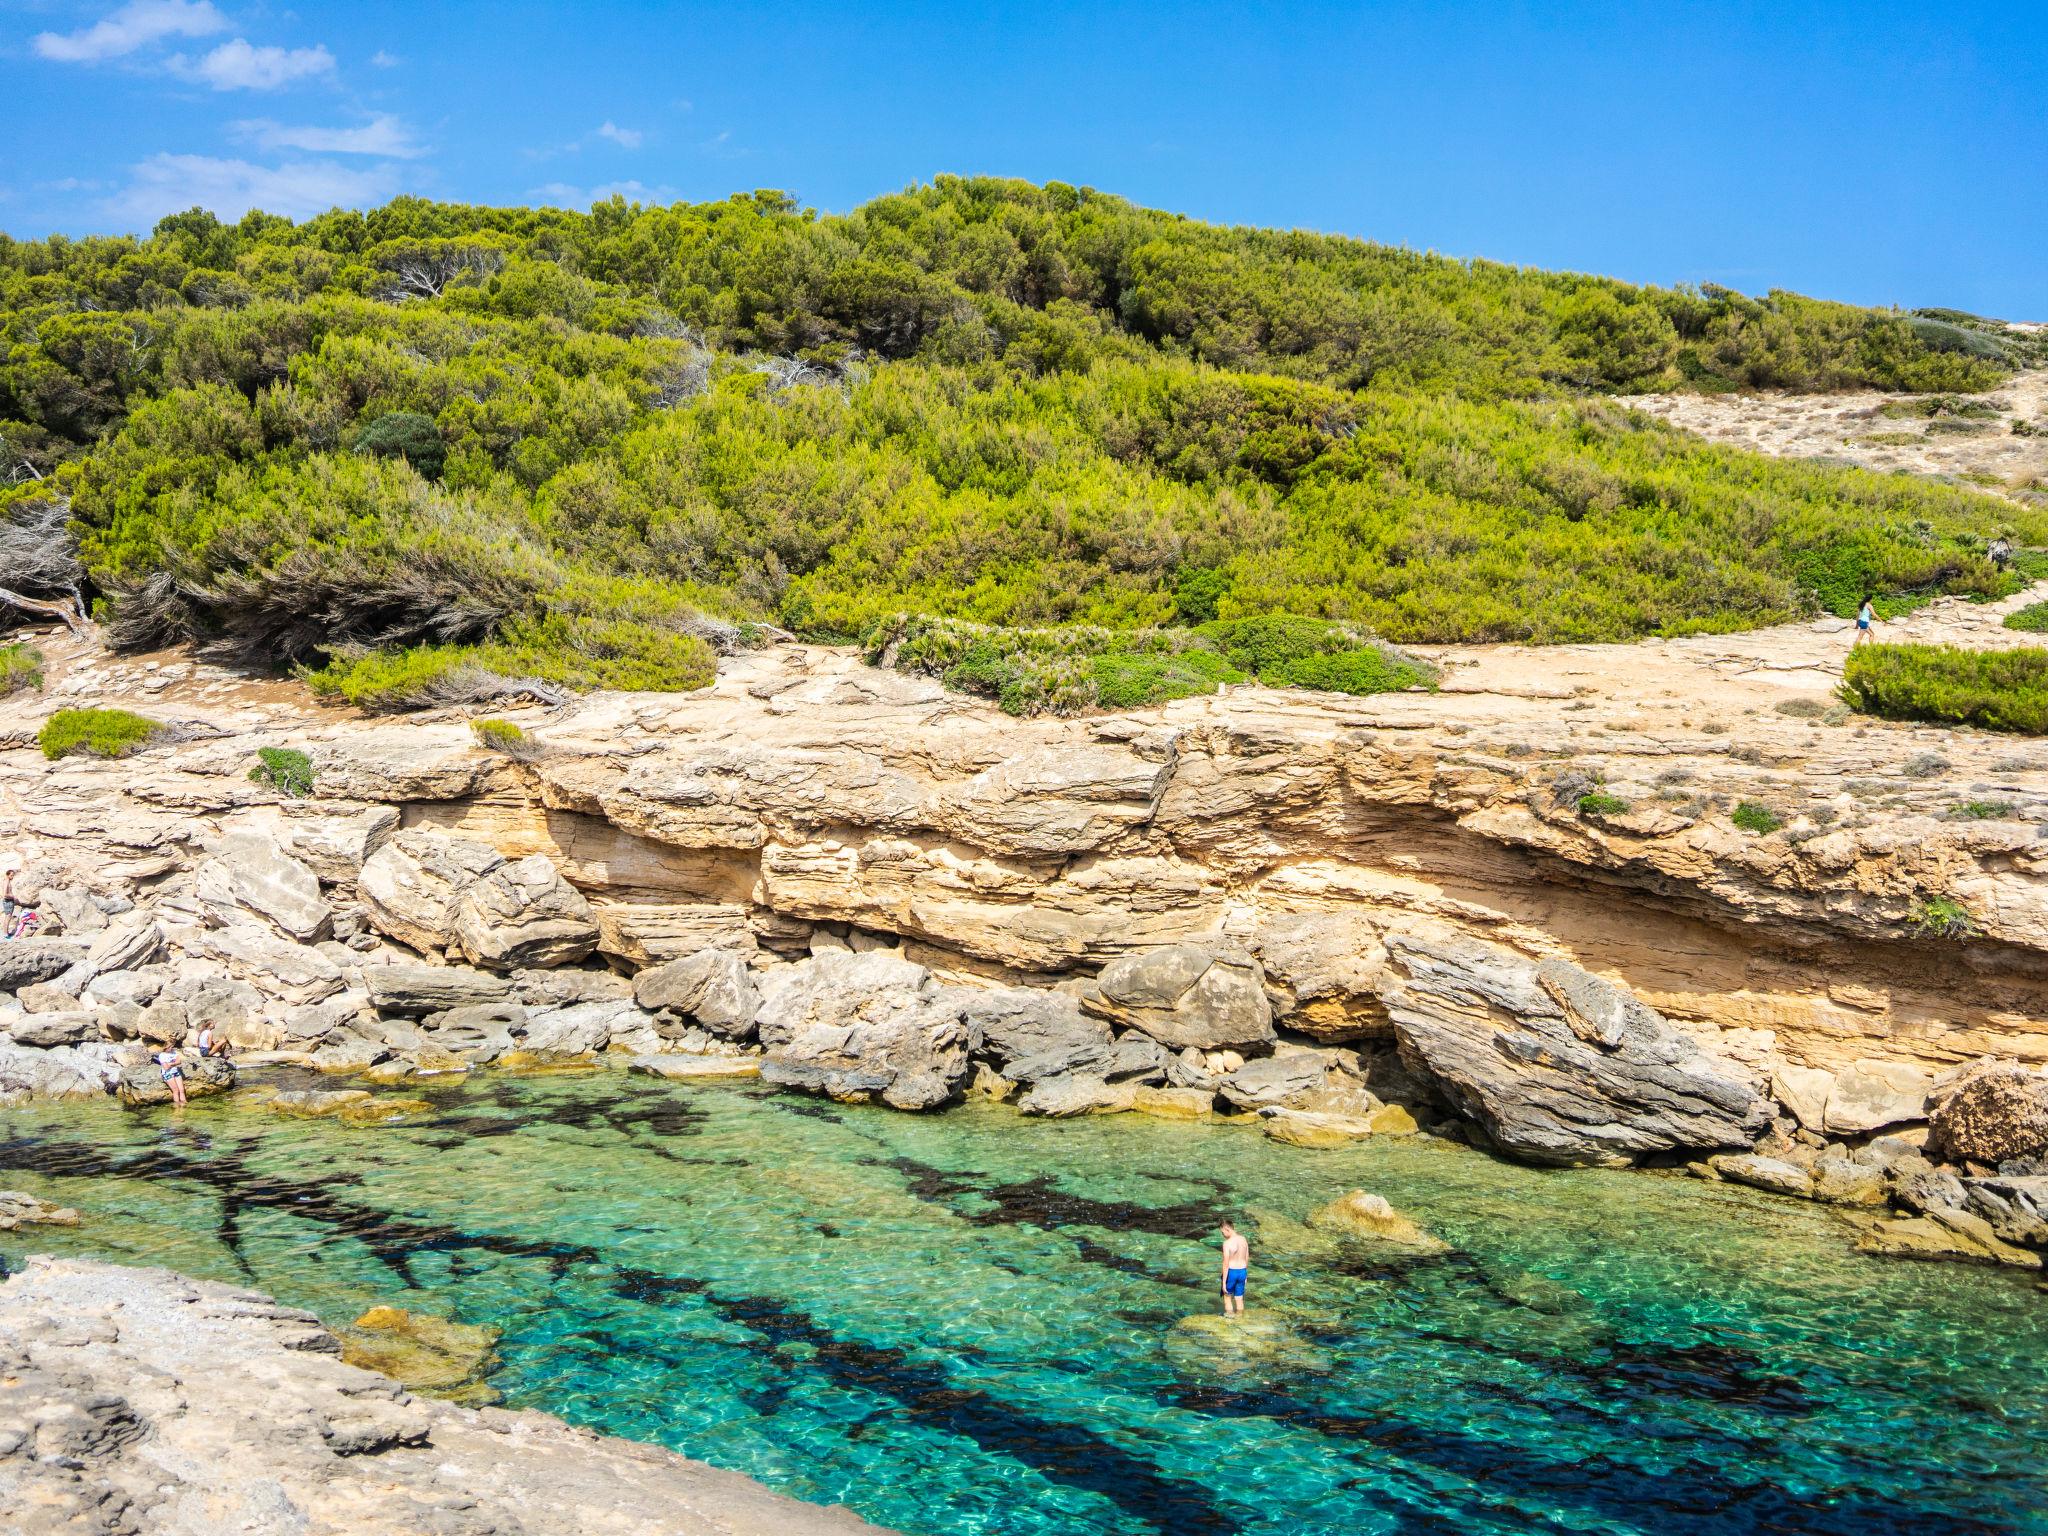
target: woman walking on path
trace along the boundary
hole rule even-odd
[[[1873,629],[1874,619],[1874,606],[1872,597],[1866,595],[1857,611],[1855,636],[1852,642],[1852,649],[1874,639]]]

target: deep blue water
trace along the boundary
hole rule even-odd
[[[90,1107],[0,1111],[0,1181],[79,1205],[85,1227],[0,1235],[0,1257],[46,1249],[155,1264],[260,1286],[340,1323],[382,1301],[503,1328],[495,1385],[510,1402],[679,1450],[912,1533],[1477,1533],[1543,1530],[1668,1533],[2048,1532],[2048,1297],[2017,1273],[1863,1258],[1829,1212],[1732,1188],[1636,1173],[1525,1170],[1422,1138],[1322,1153],[1278,1146],[1249,1129],[1113,1117],[1051,1124],[980,1106],[922,1118],[779,1095],[755,1085],[674,1085],[608,1076],[481,1080],[440,1090],[437,1121],[369,1129],[278,1119],[257,1107],[205,1100],[179,1118]],[[1453,1245],[1442,1257],[1329,1237],[1303,1223],[1314,1208],[1355,1186],[1380,1192]],[[1243,1326],[1216,1323],[1214,1223],[1230,1213],[1255,1245],[1251,1311]]]

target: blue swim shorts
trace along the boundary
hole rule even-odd
[[[1247,1269],[1235,1268],[1226,1272],[1224,1283],[1224,1294],[1241,1299],[1245,1294],[1247,1275]]]

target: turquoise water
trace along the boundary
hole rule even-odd
[[[1419,1138],[1324,1153],[1282,1147],[1247,1129],[1114,1117],[1050,1124],[984,1106],[924,1118],[779,1095],[755,1085],[666,1083],[611,1077],[486,1079],[437,1091],[434,1123],[355,1130],[208,1099],[178,1118],[90,1107],[0,1111],[0,1181],[78,1205],[86,1226],[0,1235],[0,1257],[44,1249],[162,1265],[261,1287],[340,1322],[382,1301],[503,1328],[496,1385],[509,1402],[673,1448],[915,1533],[1208,1532],[2048,1532],[2048,1298],[2015,1273],[1861,1258],[1827,1212],[1738,1190],[1640,1174],[1525,1170]],[[1353,1186],[1381,1192],[1454,1246],[1441,1258],[1326,1237],[1302,1223],[1308,1212]],[[1250,1317],[1227,1333],[1203,1321],[1215,1310],[1214,1221],[1227,1212],[1249,1229],[1255,1251]]]

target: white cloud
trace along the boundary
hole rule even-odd
[[[195,61],[181,54],[165,61],[173,73],[208,84],[217,91],[274,89],[296,80],[333,72],[335,60],[324,46],[294,49],[254,45],[239,37],[216,48]]]
[[[158,154],[133,166],[131,183],[106,202],[107,210],[145,228],[166,214],[197,206],[206,207],[225,220],[237,219],[254,207],[298,220],[337,206],[357,206],[385,201],[398,190],[398,169],[392,165],[357,168],[324,161],[296,161],[269,167],[242,160],[190,155]]]
[[[630,150],[640,148],[644,138],[644,131],[620,127],[608,119],[595,132],[595,136],[609,140],[623,148]]]
[[[90,27],[67,34],[44,32],[33,38],[34,51],[43,58],[61,62],[96,63],[125,55],[171,36],[204,37],[226,29],[227,21],[209,0],[132,0]]]
[[[396,67],[403,62],[401,58],[383,49],[379,49],[371,57],[369,62],[375,67],[387,69]]]
[[[629,202],[664,204],[679,200],[677,189],[664,185],[648,186],[637,180],[626,180],[585,188],[562,182],[552,182],[530,189],[526,195],[544,205],[578,210],[619,195]]]
[[[252,142],[264,149],[366,155],[404,159],[417,158],[427,151],[413,140],[407,127],[395,114],[376,114],[362,126],[339,128],[288,125],[265,119],[241,120],[230,125],[230,132],[239,141]]]

